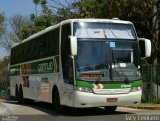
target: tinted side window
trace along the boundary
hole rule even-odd
[[[54,30],[50,32],[49,32],[47,36],[48,36],[48,40],[47,45],[48,43],[47,47],[47,50],[48,56],[54,56],[52,55],[56,56],[54,55],[59,55],[59,28],[58,28]]]
[[[24,62],[30,61],[42,58],[44,58],[52,56],[59,55],[59,28],[57,28],[53,30],[37,37],[29,41],[15,47],[11,50],[11,65],[19,63]]]
[[[35,53],[35,59],[45,58],[48,57],[52,56],[59,55],[59,28],[56,29],[51,31],[45,34],[38,37],[34,40],[34,44],[35,50],[32,52]]]

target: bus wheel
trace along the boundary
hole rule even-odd
[[[53,99],[53,105],[56,112],[61,112],[62,108],[60,104],[60,98],[58,90],[59,89],[55,89],[53,93],[54,93],[52,97]]]
[[[19,95],[18,102],[19,104],[23,104],[24,103],[23,92],[22,86],[20,84],[19,91]]]
[[[15,91],[15,97],[18,102],[18,86],[16,84]]]
[[[111,113],[115,111],[117,108],[117,106],[106,106],[104,107],[107,112],[111,112]]]

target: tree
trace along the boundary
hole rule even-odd
[[[8,23],[9,30],[6,29],[2,36],[1,35],[0,44],[3,48],[5,48],[6,51],[10,52],[11,46],[14,44],[23,40],[23,36],[21,32],[22,25],[23,26],[30,24],[32,23],[25,17],[21,15],[14,15],[8,19],[8,21],[9,25]]]
[[[6,31],[2,37],[1,36],[0,45],[8,52],[10,52],[11,48],[14,43],[14,41],[11,41],[15,39],[11,39],[13,37],[14,38],[14,35],[11,33],[7,31]]]
[[[31,22],[27,17],[20,15],[12,15],[14,16],[10,17],[8,21],[9,21],[9,25],[11,30],[11,32],[13,36],[11,38],[14,43],[15,41],[15,43],[23,40],[23,36],[21,32],[22,27],[26,25],[31,24]]]
[[[5,18],[4,13],[0,13],[0,39],[3,34],[4,34],[5,30]]]
[[[112,18],[117,17],[122,20],[128,20],[133,22],[135,26],[137,33],[139,37],[144,37],[150,39],[152,42],[152,57],[148,60],[150,61],[147,62],[156,64],[158,62],[160,63],[159,58],[160,60],[160,43],[159,39],[160,33],[160,27],[158,26],[160,23],[160,0],[109,0],[70,0],[71,2],[66,1],[68,0],[63,1],[57,0],[48,0],[50,1],[48,7],[53,11],[53,15],[54,15],[57,22],[59,22],[66,19],[75,18]],[[159,57],[158,61],[157,58],[157,57]]]
[[[35,12],[36,10],[35,16],[36,14],[36,17],[38,12],[37,7],[40,2],[40,0],[33,0],[33,2],[35,5]]]
[[[5,17],[3,13],[0,13],[0,38],[1,36],[5,31],[5,26],[4,25],[5,21]]]
[[[158,25],[160,22],[160,0],[109,0],[72,0],[72,3],[64,4],[64,2],[60,2],[60,0],[51,0],[50,4],[52,5],[47,5],[55,12],[57,12],[53,15],[56,16],[57,21],[61,21],[65,19],[72,18],[110,18],[117,17],[122,20],[128,20],[133,22],[137,31],[138,36],[141,37],[145,37],[151,40],[152,40],[153,50],[152,58],[152,62],[154,62],[160,50],[160,43],[158,39],[160,35],[160,28]],[[55,6],[58,5],[58,7]]]
[[[20,32],[21,32],[23,40],[24,39],[28,37],[31,36],[31,35],[36,33],[54,24],[54,20],[52,16],[48,15],[44,15],[36,17],[37,16],[32,15],[31,23],[33,24],[27,24],[23,26],[22,27]]]
[[[4,59],[2,60],[0,60],[0,78],[1,76],[0,81],[0,88],[5,88],[9,86],[9,80],[8,69],[7,69],[9,61],[8,57],[4,57]]]
[[[22,36],[22,39],[24,39],[35,33],[36,33],[54,24],[55,23],[56,23],[53,14],[52,16],[52,11],[48,8],[47,3],[47,1],[45,0],[33,0],[34,5],[35,3],[36,14],[31,14],[30,19],[31,24],[27,24],[22,26],[20,32]],[[40,5],[41,5],[42,9],[42,12],[40,16],[37,16],[37,6]]]

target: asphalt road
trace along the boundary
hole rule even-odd
[[[160,110],[147,110],[128,108],[122,107],[118,107],[116,111],[113,113],[108,113],[102,108],[96,108],[82,109],[66,108],[64,109],[66,110],[61,113],[56,113],[53,109],[51,104],[39,102],[33,102],[29,104],[21,105],[17,104],[17,102],[15,101],[9,101],[7,102],[0,102],[0,121],[160,121]]]

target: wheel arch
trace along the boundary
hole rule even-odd
[[[18,99],[19,91],[19,87],[17,83],[15,86],[15,97],[17,101]]]
[[[60,100],[60,104],[61,104],[61,100],[60,91],[58,87],[56,86],[58,85],[53,85],[52,92],[52,104],[54,102],[53,98],[54,100],[54,94],[56,90],[58,91]]]

